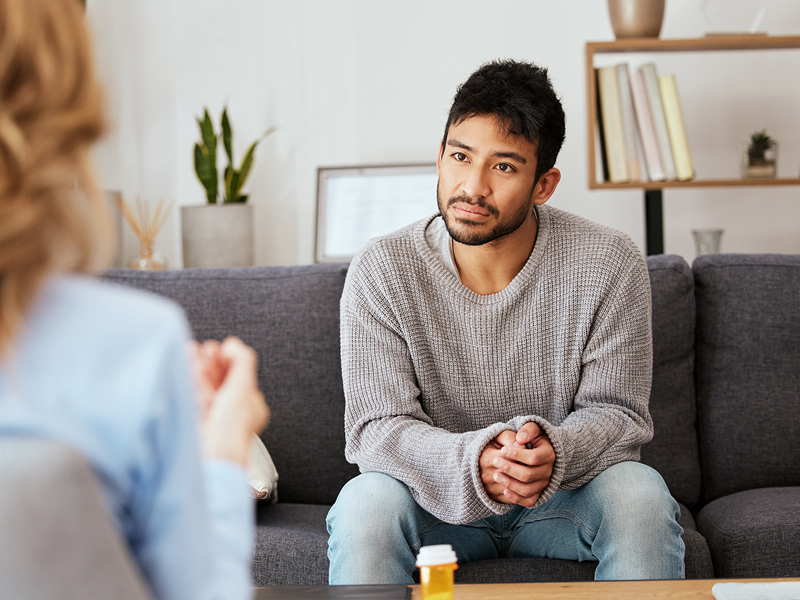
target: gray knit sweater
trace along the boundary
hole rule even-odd
[[[537,239],[530,258],[515,279],[501,292],[483,297],[463,286],[426,244],[424,231],[434,216],[368,243],[351,262],[341,303],[341,346],[345,398],[346,457],[364,472],[380,471],[406,483],[421,507],[448,523],[468,523],[512,508],[488,497],[480,478],[478,458],[487,443],[505,429],[518,430],[525,422],[536,421],[550,437],[556,456],[552,478],[536,505],[546,502],[557,489],[573,489],[586,483],[613,463],[638,459],[640,446],[652,438],[652,422],[647,409],[652,369],[650,289],[646,262],[628,236],[557,209],[541,205]]]

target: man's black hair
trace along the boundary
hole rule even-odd
[[[451,125],[457,125],[470,117],[479,116],[495,116],[507,129],[509,133],[523,138],[533,144],[536,149],[537,158],[536,181],[547,171],[553,167],[565,137],[565,115],[560,101],[556,95],[546,70],[531,63],[508,60],[501,60],[484,64],[477,70],[458,88],[450,110],[444,136],[445,143]]]

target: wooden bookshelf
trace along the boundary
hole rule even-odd
[[[600,42],[587,42],[585,52],[586,63],[588,183],[589,189],[639,189],[645,191],[646,240],[648,254],[663,253],[663,223],[662,190],[666,188],[785,186],[800,185],[800,177],[708,179],[699,177],[689,181],[658,181],[618,183],[597,180],[596,134],[598,117],[596,100],[597,86],[594,61],[597,54],[667,52],[742,51],[800,49],[800,36],[772,36],[756,35],[711,35],[703,38],[685,39],[634,38]]]
[[[710,179],[697,179],[685,181],[656,181],[611,183],[613,182],[596,182],[592,189],[635,189],[656,190],[666,188],[726,187],[782,186],[789,186],[800,185],[800,178],[757,178]]]

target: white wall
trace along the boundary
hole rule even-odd
[[[478,0],[291,0],[88,0],[88,16],[94,33],[100,69],[106,88],[111,131],[95,152],[103,187],[122,190],[125,198],[174,199],[180,206],[204,202],[204,192],[194,175],[191,150],[198,135],[195,119],[207,105],[216,120],[226,102],[234,129],[234,144],[239,160],[248,143],[274,124],[280,128],[258,148],[254,171],[247,186],[255,211],[257,264],[300,264],[313,262],[316,170],[319,166],[434,162],[454,89],[481,63],[499,57],[526,59],[548,67],[567,114],[567,140],[557,163],[564,176],[551,204],[622,230],[644,247],[643,193],[639,191],[591,191],[587,188],[584,47],[585,41],[614,39],[603,0],[507,0],[501,3]],[[780,142],[779,174],[796,176],[800,168],[800,50],[776,52],[611,56],[635,64],[654,59],[661,73],[677,73],[693,159],[700,177],[737,176],[739,142],[765,126]],[[800,187],[664,190],[665,251],[694,259],[691,228],[724,227],[723,251],[800,253]],[[710,29],[702,7],[721,3],[699,0],[668,0],[662,37],[697,37]],[[762,0],[767,12],[759,28],[775,35],[800,33],[800,4],[795,0]],[[175,209],[156,243],[173,267],[181,265],[179,211]],[[754,1],[726,0],[724,14],[734,15],[711,23],[715,27],[748,29]],[[129,254],[135,253],[132,234],[125,232]],[[738,21],[732,7],[744,9]]]

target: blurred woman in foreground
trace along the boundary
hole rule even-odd
[[[0,0],[0,435],[31,435],[56,439],[72,445],[88,458],[102,482],[107,504],[156,597],[249,597],[253,510],[244,470],[252,434],[266,426],[268,411],[255,381],[255,353],[236,338],[195,348],[196,383],[192,381],[187,350],[188,326],[180,309],[166,300],[95,281],[84,274],[104,267],[111,247],[103,197],[98,193],[89,161],[89,148],[104,132],[101,97],[82,13],[78,0]]]

